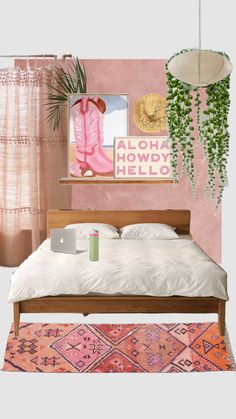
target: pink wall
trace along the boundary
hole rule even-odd
[[[196,175],[198,190],[197,199],[192,198],[191,186],[186,178],[181,179],[179,184],[175,187],[171,185],[86,185],[72,186],[72,208],[89,209],[190,209],[192,214],[191,225],[191,231],[194,238],[200,245],[215,261],[220,262],[221,258],[221,207],[214,217],[214,203],[210,203],[204,195],[204,190],[207,174],[206,161],[204,164],[201,148],[198,146],[196,156]],[[134,100],[148,93],[158,93],[166,97],[165,66],[165,60],[84,60],[87,72],[88,82],[88,93],[129,93],[129,135],[145,135],[133,124],[133,110],[132,105]],[[162,131],[159,135],[165,135],[166,131]]]

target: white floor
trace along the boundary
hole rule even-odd
[[[235,403],[234,396],[236,385],[236,373],[232,372],[228,373],[156,374],[51,374],[8,373],[0,371],[0,412],[7,412],[5,417],[12,419],[16,417],[32,419],[55,417],[58,419],[82,416],[87,419],[101,418],[106,419],[110,418],[115,419],[122,418],[142,419],[152,416],[162,416],[167,419],[173,417],[189,418],[210,417],[217,419],[224,417],[228,419],[235,418]],[[62,315],[22,315],[22,321],[89,322],[147,322],[210,321],[215,319],[215,315],[91,315],[85,318],[80,315]],[[9,286],[10,268],[0,268],[0,363],[2,364],[7,337],[12,318],[12,307],[6,303]],[[234,325],[234,310],[228,302],[228,326],[232,344],[236,353],[236,329]]]

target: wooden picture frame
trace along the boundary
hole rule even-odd
[[[185,297],[179,296],[163,297],[159,297],[136,295],[77,295],[61,295],[36,298],[13,303],[14,309],[14,326],[15,336],[19,335],[20,313],[82,313],[85,315],[92,313],[214,313],[218,314],[219,329],[222,336],[225,334],[225,300],[213,297]],[[186,210],[172,210],[122,211],[116,210],[112,211],[56,210],[48,210],[48,237],[52,228],[62,228],[69,224],[83,222],[103,222],[112,224],[118,227],[134,223],[149,223],[156,222],[168,224],[176,227],[176,232],[180,234],[190,234],[190,211]]]
[[[76,149],[77,149],[74,130],[73,129],[73,125],[72,108],[77,102],[83,98],[88,98],[92,100],[96,98],[104,102],[105,108],[98,106],[100,110],[97,114],[103,115],[102,122],[101,121],[95,126],[99,127],[102,123],[103,126],[99,134],[101,142],[102,154],[102,158],[98,159],[101,161],[104,155],[113,162],[113,148],[114,136],[124,133],[121,135],[128,135],[129,131],[129,98],[127,93],[77,93],[68,95],[68,133],[67,156],[67,178],[88,179],[94,180],[101,179],[107,176],[113,178],[113,169],[112,174],[98,173],[94,169],[94,174],[90,176],[83,174],[83,168],[80,176],[71,173],[71,168],[76,160],[77,162],[76,153]],[[92,171],[91,154],[99,152],[96,146],[93,144],[87,153],[88,155],[89,165],[88,170]],[[94,122],[95,116],[92,116],[93,123]],[[82,152],[86,155],[85,148]],[[86,143],[88,143],[88,138],[86,138]],[[96,105],[92,107],[96,109]],[[90,114],[88,110],[88,118]],[[81,116],[81,111],[78,111]],[[104,138],[101,141],[101,136]],[[84,157],[80,154],[79,152],[80,157]],[[83,123],[82,125],[87,125]]]

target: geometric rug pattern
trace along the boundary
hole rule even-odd
[[[19,336],[15,338],[12,325],[8,338],[3,368],[4,371],[62,373],[155,373],[164,372],[168,373],[181,372],[229,371],[234,369],[233,360],[224,338],[219,335],[218,323],[196,323],[148,324],[61,324],[21,323]]]

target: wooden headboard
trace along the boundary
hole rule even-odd
[[[48,222],[48,237],[50,233],[51,228],[63,228],[68,224],[88,222],[90,223],[95,222],[106,223],[114,225],[119,228],[129,224],[142,223],[164,223],[176,227],[176,232],[180,234],[190,234],[190,218],[191,214],[189,210],[49,210],[47,218]]]

